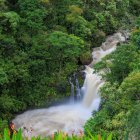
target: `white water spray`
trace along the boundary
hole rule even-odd
[[[103,85],[103,82],[98,74],[94,74],[93,72],[94,70],[86,65],[85,74],[86,72],[86,77],[84,83],[84,84],[81,90],[84,91],[84,97],[82,102],[80,103],[70,104],[53,107],[51,107],[47,109],[39,109],[28,111],[22,114],[17,116],[13,121],[15,125],[16,129],[21,128],[22,128],[23,134],[24,136],[29,138],[32,136],[39,136],[37,135],[45,136],[49,135],[59,130],[67,132],[69,135],[74,134],[78,135],[82,130],[83,132],[83,126],[85,123],[91,116],[93,110],[98,110],[100,102],[100,97],[98,93],[99,92],[99,88]],[[101,58],[110,53],[116,48],[118,42],[122,42],[125,41],[125,37],[120,33],[117,33],[112,36],[108,37],[105,43],[103,43],[101,47],[94,49],[92,54],[93,56],[93,61],[90,66],[94,65],[97,62],[101,60]]]

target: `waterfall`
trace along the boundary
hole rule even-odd
[[[87,66],[86,67],[85,71],[86,75],[85,81],[83,86],[85,90],[83,101],[82,101],[84,106],[89,107],[93,104],[92,103],[95,99],[99,99],[100,98],[98,92],[99,86],[102,85],[103,81],[102,81],[100,76],[97,75],[99,74],[94,74],[93,72],[94,70]]]
[[[76,77],[76,93],[77,101],[80,101],[81,99],[81,93],[78,80]]]
[[[116,49],[117,43],[126,41],[125,40],[125,38],[122,33],[117,33],[107,38],[106,42],[103,43],[100,48],[93,49],[93,62],[88,66],[86,66],[85,72],[86,76],[83,86],[80,94],[80,89],[78,80],[76,77],[76,95],[78,100],[81,98],[81,93],[85,95],[83,95],[83,100],[80,102],[71,104],[67,104],[58,106],[51,107],[47,109],[38,109],[26,111],[26,112],[22,114],[17,116],[13,121],[15,125],[16,129],[21,128],[23,129],[23,134],[24,136],[29,138],[29,140],[31,136],[38,136],[36,135],[46,136],[51,134],[59,130],[67,132],[70,135],[74,134],[79,135],[82,130],[83,132],[83,126],[88,119],[92,116],[92,111],[94,110],[98,110],[100,102],[99,88],[104,84],[104,83],[101,78],[98,74],[94,73],[94,69],[90,68],[96,63],[101,60],[104,56],[110,53]],[[71,101],[74,102],[74,85],[71,79],[69,79],[69,82],[71,86]]]
[[[72,104],[74,104],[74,83],[73,85],[72,81],[70,76],[69,81],[71,87],[71,91],[70,102]]]
[[[70,102],[72,105],[75,101],[75,95],[76,95],[76,102],[81,100],[81,93],[78,79],[76,73],[74,73],[70,78],[69,76],[68,81],[70,84],[71,90],[70,94],[71,92],[70,97]],[[71,80],[74,79],[74,82]],[[75,90],[76,90],[76,94],[75,94]],[[74,85],[75,82],[75,87]]]

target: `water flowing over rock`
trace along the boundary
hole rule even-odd
[[[86,67],[85,71],[86,75],[86,76],[83,87],[84,87],[85,91],[84,92],[83,105],[87,107],[90,107],[91,106],[93,101],[97,100],[101,100],[100,99],[98,92],[99,86],[102,85],[103,81],[102,81],[100,76],[98,74],[94,74],[93,72],[94,70],[87,66]]]
[[[70,102],[72,104],[74,104],[74,99],[75,101],[74,96],[75,96],[74,93],[74,83],[73,85],[72,81],[70,76],[69,81],[71,87],[71,91]]]
[[[57,106],[51,107],[47,109],[39,109],[28,111],[22,114],[17,116],[13,121],[15,124],[16,129],[21,128],[23,129],[23,134],[24,136],[29,138],[32,136],[39,136],[37,135],[45,136],[49,135],[59,130],[67,132],[69,135],[74,134],[78,135],[82,130],[83,132],[83,126],[85,123],[91,116],[93,110],[98,110],[100,102],[99,89],[103,84],[104,83],[99,75],[94,73],[94,69],[91,68],[94,64],[98,62],[105,56],[115,50],[117,45],[119,42],[123,42],[126,40],[126,36],[122,33],[117,33],[107,38],[106,42],[104,42],[101,46],[101,47],[93,49],[93,54],[92,52],[93,59],[92,63],[88,66],[86,66],[85,72],[86,76],[83,86],[81,89],[82,93],[84,93],[84,97],[82,101],[77,103],[72,104],[68,104]],[[72,102],[74,102],[74,98],[73,100],[74,94],[74,86],[72,82],[70,82],[71,86],[72,94]],[[76,83],[77,95],[78,97],[80,93],[81,94],[78,90],[79,90],[79,84],[77,80]]]
[[[103,43],[102,44],[100,47],[94,48],[93,49],[92,56],[93,60],[91,64],[88,66],[93,66],[94,64],[98,62],[105,56],[109,54],[115,50],[117,46],[118,42],[119,43],[125,42],[128,38],[129,37],[129,33],[125,32],[117,32],[119,33],[115,33],[114,35],[107,37],[106,41]]]
[[[82,97],[81,98],[81,93],[79,83],[77,78],[77,76],[75,80],[76,84],[76,95],[77,101],[80,101]]]

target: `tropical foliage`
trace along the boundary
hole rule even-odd
[[[45,138],[39,137],[41,136],[36,137],[32,137],[31,140],[92,140],[90,139],[95,140],[112,140],[112,134],[108,135],[104,134],[103,136],[99,135],[91,135],[90,133],[90,136],[82,136],[84,135],[76,136],[75,135],[69,136],[67,134],[60,132],[56,132],[58,133],[55,133],[52,135]],[[2,139],[7,140],[27,140],[27,139],[22,137],[22,133],[21,128],[18,132],[18,133],[13,134],[11,138],[10,138],[9,134],[9,130],[7,129],[6,130],[5,128],[3,137],[1,136],[0,135],[0,140],[4,140]]]

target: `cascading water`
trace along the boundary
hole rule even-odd
[[[84,96],[83,101],[73,104],[69,104],[53,107],[51,107],[47,109],[39,109],[28,111],[22,114],[17,116],[13,121],[15,125],[16,129],[21,128],[22,128],[23,134],[24,136],[29,138],[32,136],[37,136],[39,135],[44,136],[49,135],[59,130],[67,132],[69,135],[73,134],[73,133],[78,135],[83,129],[83,126],[85,123],[91,116],[93,110],[98,110],[100,102],[99,89],[103,84],[103,82],[98,74],[93,73],[94,70],[88,66],[85,67],[87,68],[83,71],[86,73],[86,76],[83,87],[81,89],[82,93],[84,93]],[[94,65],[97,62],[101,60],[101,58],[115,50],[117,43],[125,41],[125,38],[122,33],[117,33],[112,36],[108,37],[105,43],[102,44],[102,46],[95,50],[93,50],[93,61],[91,65],[90,66]],[[74,101],[74,86],[70,78],[71,89],[72,91],[72,101]],[[77,96],[81,95],[79,91],[79,84],[77,80],[76,81]]]
[[[72,81],[70,76],[69,81],[71,87],[71,91],[70,102],[72,104],[74,104],[74,83],[73,85]]]
[[[83,87],[84,87],[85,91],[83,92],[85,92],[84,96],[83,101],[82,100],[84,106],[89,107],[91,106],[93,101],[95,101],[95,100],[99,102],[100,100],[99,94],[97,94],[98,92],[98,87],[100,87],[102,85],[103,81],[102,81],[100,76],[97,74],[92,73],[94,72],[94,70],[87,66],[86,67],[85,71],[86,75],[86,76]]]
[[[76,86],[76,95],[77,101],[80,101],[81,99],[81,95],[80,91],[81,93],[79,83],[77,78],[77,76],[75,80]]]

